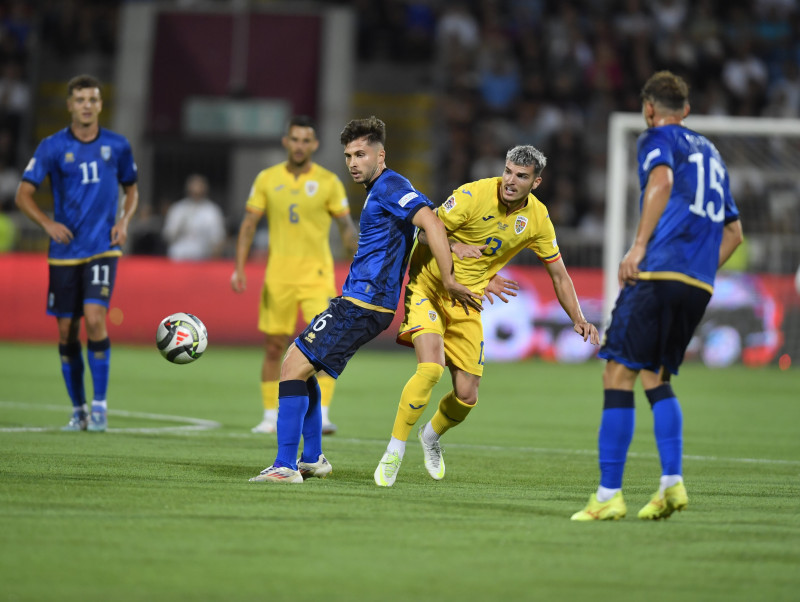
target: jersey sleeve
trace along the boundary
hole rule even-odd
[[[246,204],[246,208],[252,210],[263,213],[266,212],[268,200],[267,195],[267,175],[263,170],[256,178],[251,188],[249,196]]]
[[[35,151],[33,156],[28,163],[22,175],[22,180],[32,184],[38,188],[51,170],[51,154],[49,151],[50,144],[49,139],[45,139],[40,143]]]
[[[542,262],[547,263],[551,263],[557,261],[561,256],[557,241],[554,227],[548,213],[542,221],[540,226],[536,234],[527,247],[534,251]]]
[[[423,194],[416,190],[408,182],[398,186],[394,180],[392,188],[386,187],[384,193],[378,195],[383,208],[391,214],[406,221],[411,222],[414,216],[421,208],[426,206],[432,209],[433,205],[429,199]]]
[[[472,199],[473,192],[466,186],[454,191],[451,195],[437,210],[437,214],[439,218],[444,224],[448,232],[454,232],[468,220],[472,203],[468,202]]]
[[[675,170],[674,158],[671,145],[669,140],[663,132],[656,128],[649,130],[642,135],[639,141],[637,155],[640,168],[642,174],[648,174],[652,169],[658,165],[666,165]]]
[[[121,146],[120,156],[118,162],[118,180],[122,186],[130,185],[136,183],[138,176],[137,167],[133,157],[133,154],[130,143],[125,139]]]
[[[331,189],[326,204],[328,212],[334,217],[338,217],[346,215],[350,213],[349,204],[344,187],[340,179],[336,175],[331,175]]]

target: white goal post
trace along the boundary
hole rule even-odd
[[[780,273],[794,273],[800,260],[800,234],[794,229],[800,214],[800,179],[796,173],[800,164],[800,119],[744,117],[698,116],[690,115],[684,120],[687,127],[710,138],[719,149],[733,182],[734,177],[756,179],[763,184],[763,207],[757,208],[766,215],[763,223],[742,217],[746,236],[751,235],[762,260],[752,269]],[[603,316],[606,326],[618,292],[617,272],[620,261],[632,241],[638,214],[639,189],[636,158],[636,138],[647,127],[640,113],[615,112],[609,117],[604,250],[603,248],[604,290]],[[734,198],[739,203],[735,189]],[[775,227],[782,222],[784,227]]]

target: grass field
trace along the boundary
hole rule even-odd
[[[302,485],[266,485],[247,482],[275,458],[275,437],[250,434],[261,413],[257,381],[261,350],[211,347],[204,358],[190,366],[171,366],[152,348],[113,347],[109,433],[60,433],[70,414],[54,345],[0,344],[0,600],[149,600],[434,600],[585,600],[630,601],[799,600],[800,592],[800,370],[684,367],[674,386],[683,403],[685,420],[685,476],[690,498],[689,509],[665,522],[638,521],[634,515],[656,488],[659,472],[648,405],[638,392],[638,422],[624,483],[629,517],[616,523],[573,524],[568,517],[583,506],[597,483],[595,444],[601,405],[600,364],[560,365],[538,362],[487,365],[479,404],[466,423],[443,439],[448,476],[439,483],[428,478],[417,443],[410,443],[397,483],[391,489],[376,488],[371,476],[389,437],[399,392],[414,366],[413,352],[383,353],[367,349],[356,356],[340,380],[331,413],[340,433],[323,441],[335,472],[326,480],[311,479]],[[433,393],[436,400],[448,389],[443,381]]]

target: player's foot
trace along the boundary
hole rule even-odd
[[[375,483],[380,486],[391,487],[394,483],[401,464],[402,460],[398,452],[392,452],[386,451],[375,471],[374,476]]]
[[[92,410],[89,416],[89,422],[88,420],[87,430],[91,432],[105,432],[107,429],[107,416],[106,411]]]
[[[423,450],[425,467],[431,477],[436,480],[441,480],[445,475],[445,464],[443,458],[443,453],[440,445],[438,441],[432,444],[427,443],[423,437],[424,426],[418,430],[418,438],[421,444]]]
[[[62,431],[82,431],[87,430],[88,418],[87,413],[81,410],[75,410],[68,424],[61,428]]]
[[[323,454],[320,454],[317,462],[313,463],[309,463],[298,461],[298,470],[304,480],[312,477],[321,478],[326,478],[332,471],[332,466]]]
[[[259,424],[251,429],[251,433],[264,434],[273,434],[277,432],[277,430],[275,422],[268,420],[263,420]]]
[[[654,494],[651,499],[638,513],[638,518],[646,520],[653,520],[666,519],[670,517],[674,511],[681,511],[688,506],[688,496],[683,482],[678,483],[666,489],[663,494],[659,491]]]
[[[627,510],[621,491],[618,491],[611,499],[605,502],[599,502],[594,493],[591,496],[589,502],[585,508],[571,516],[571,520],[578,521],[609,520],[618,520],[626,516]]]
[[[337,433],[337,427],[334,423],[327,421],[329,422],[323,422],[322,427],[322,435],[331,435]]]
[[[267,482],[290,483],[303,483],[303,478],[300,472],[287,467],[281,467],[271,466],[263,470],[258,476],[249,479],[250,482]]]

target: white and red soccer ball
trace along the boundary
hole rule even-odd
[[[200,358],[206,349],[208,340],[207,329],[200,319],[190,313],[178,312],[168,316],[161,321],[157,329],[156,338],[157,346],[162,356],[169,361],[176,364],[188,364]]]

